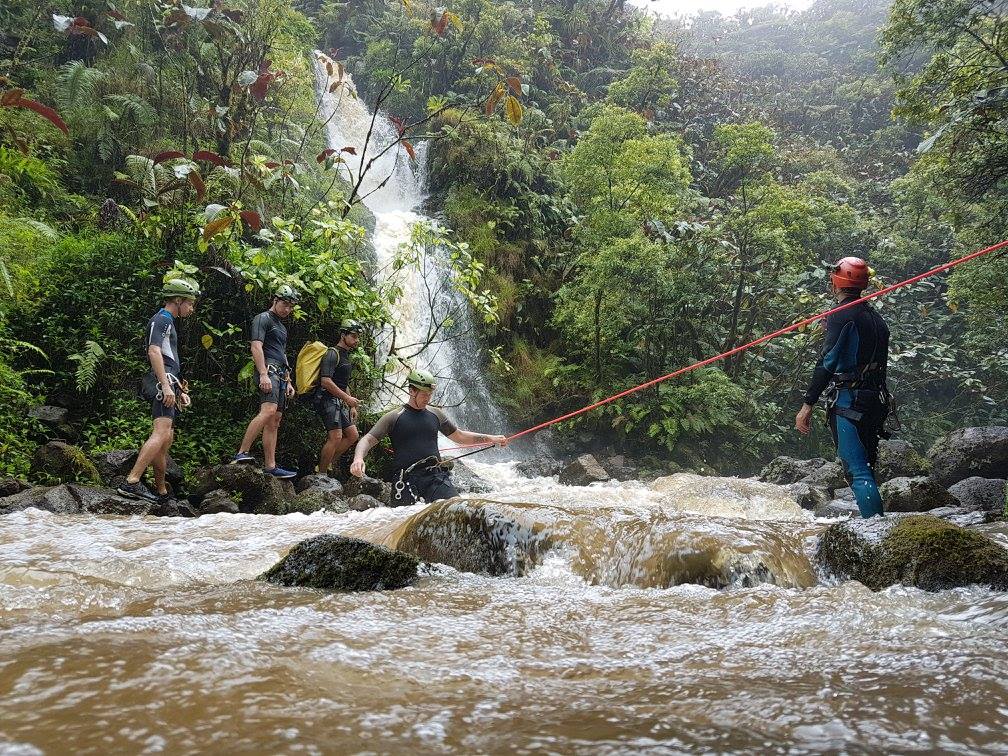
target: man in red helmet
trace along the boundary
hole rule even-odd
[[[878,442],[888,410],[886,382],[889,330],[881,316],[867,303],[861,303],[826,317],[825,322],[825,339],[821,356],[817,363],[802,406],[796,416],[795,426],[802,434],[809,434],[813,406],[825,392],[828,418],[832,436],[863,518],[882,514],[882,504],[873,470],[877,457]],[[869,281],[869,268],[863,259],[846,256],[831,267],[832,291],[840,304],[860,298]]]

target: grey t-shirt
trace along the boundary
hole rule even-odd
[[[396,471],[405,469],[419,461],[429,457],[440,459],[437,438],[439,432],[449,436],[457,430],[457,426],[450,420],[442,409],[434,407],[419,410],[407,405],[384,414],[368,433],[378,440],[389,437],[394,451],[393,466]]]
[[[287,330],[279,318],[271,311],[265,311],[254,317],[251,324],[250,335],[250,341],[262,341],[264,357],[267,364],[271,364],[281,368],[288,368],[288,363],[286,354]]]

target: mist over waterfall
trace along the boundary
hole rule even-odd
[[[379,338],[379,359],[387,358],[393,348],[405,359],[415,354],[413,365],[431,370],[440,382],[434,398],[462,428],[488,432],[506,432],[507,420],[492,399],[485,375],[486,358],[472,310],[465,297],[451,285],[451,271],[441,249],[428,249],[418,265],[393,271],[394,258],[402,246],[409,243],[414,225],[421,222],[436,223],[420,211],[426,196],[426,142],[417,143],[414,162],[398,142],[398,131],[385,112],[371,113],[363,101],[350,93],[357,93],[349,73],[344,73],[343,84],[332,94],[326,56],[316,52],[315,65],[318,94],[329,147],[347,161],[340,174],[356,183],[363,167],[369,165],[358,190],[364,204],[375,216],[374,244],[377,281],[397,284],[403,292],[392,308],[394,323]],[[405,392],[379,391],[378,405],[384,407],[404,400]],[[339,151],[352,146],[357,154]],[[405,383],[400,370],[395,379]]]

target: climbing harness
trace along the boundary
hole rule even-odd
[[[416,497],[412,485],[406,480],[407,476],[415,469],[421,465],[425,465],[427,469],[439,468],[446,469],[450,469],[453,463],[458,459],[464,456],[468,456],[477,452],[467,452],[469,453],[448,459],[443,459],[434,455],[430,455],[415,462],[408,467],[401,470],[397,479],[394,483],[394,499],[401,502],[403,498],[402,494],[408,487],[415,500]]]
[[[507,437],[508,442],[536,432],[581,415],[625,397],[705,366],[721,361],[786,334],[806,327],[828,316],[883,296],[897,290],[986,255],[1008,247],[1008,239],[935,267],[925,272],[856,299],[851,300],[831,309],[804,319],[745,344],[678,369],[665,375],[643,383],[581,408],[538,424]],[[481,443],[456,446],[441,451],[451,451],[480,447],[468,454],[484,451],[494,444]]]

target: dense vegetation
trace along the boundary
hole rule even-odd
[[[398,0],[240,1],[205,9],[165,0],[137,0],[117,6],[93,0],[53,9],[15,0],[0,7],[0,425],[0,473],[24,473],[39,431],[24,413],[43,398],[71,406],[89,449],[137,445],[149,424],[135,389],[144,367],[139,335],[165,273],[195,277],[207,293],[183,333],[182,351],[197,403],[183,423],[176,456],[191,466],[217,460],[233,448],[252,403],[244,325],[277,283],[288,281],[307,294],[291,336],[294,351],[309,336],[331,341],[343,316],[384,324],[394,293],[367,275],[367,214],[338,154],[326,153],[313,92],[312,48],[331,49],[338,72],[350,70],[363,98],[397,117],[405,150],[427,138],[432,206],[473,254],[462,280],[475,300],[487,282],[497,302],[487,337],[502,359],[492,364],[501,400],[520,424],[569,409],[740,343],[827,306],[823,262],[850,253],[868,257],[881,285],[1008,236],[1008,142],[1002,122],[1008,90],[1008,46],[998,5],[976,1],[819,2],[803,14],[760,9],[730,18],[706,14],[681,25],[654,19],[617,0],[456,0],[447,9]],[[811,330],[615,404],[583,420],[580,428],[633,450],[745,469],[781,450],[822,451],[827,437],[801,442],[789,428],[820,337]],[[998,403],[1008,378],[1008,259],[1001,256],[903,291],[883,304],[894,333],[892,372],[907,435],[921,443],[954,426],[1006,417]]]

